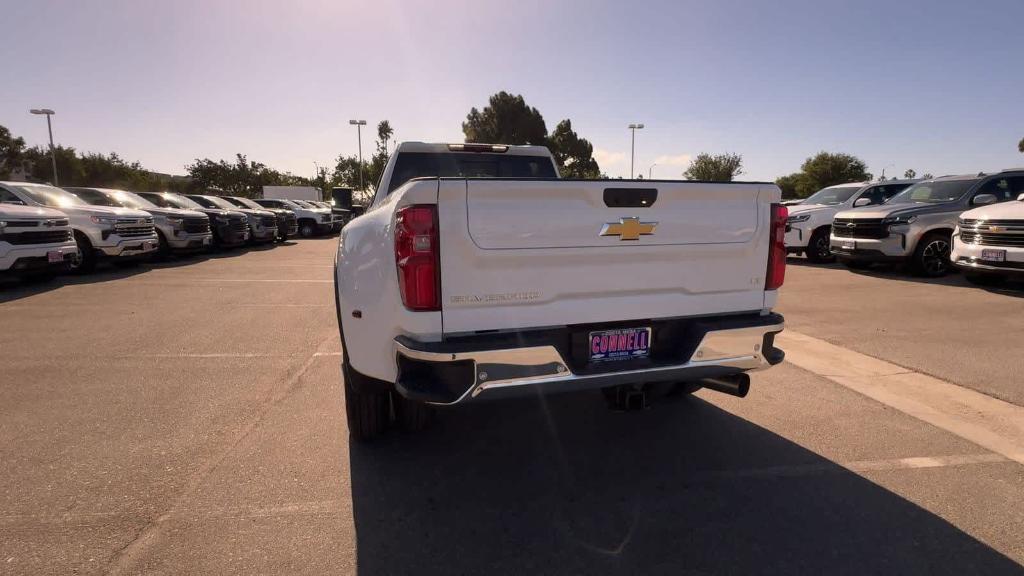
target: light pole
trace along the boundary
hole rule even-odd
[[[366,120],[350,120],[348,124],[357,126],[358,152],[359,150],[359,172],[360,192],[362,192],[364,188],[363,177],[363,166],[361,150],[361,126],[366,125]]]
[[[324,190],[323,188],[326,184],[326,180],[325,178],[321,181],[321,171],[319,166],[317,162],[313,161],[315,169],[314,183],[315,182],[323,182],[323,185],[320,189],[321,193],[321,197],[323,197]]]
[[[54,186],[59,186],[57,171],[57,167],[55,155],[55,150],[52,131],[51,116],[55,114],[55,110],[43,108],[45,109],[31,109],[29,113],[36,115],[45,115],[47,120],[53,174],[53,182]]]
[[[631,143],[631,162],[630,179],[635,179],[636,177],[634,170],[635,148],[635,133],[637,129],[644,129],[644,124],[640,123],[638,124],[629,124],[628,128],[630,129],[632,134]]]
[[[648,176],[649,181],[651,178],[652,180],[652,173],[653,167],[657,166],[656,162],[649,167]]]

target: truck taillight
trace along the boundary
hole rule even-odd
[[[788,207],[778,204],[772,204],[771,208],[769,252],[765,285],[765,290],[776,290],[784,284],[786,262],[785,233],[786,223],[788,216]]]
[[[435,205],[412,205],[398,210],[395,219],[395,254],[398,271],[399,287],[403,303],[407,309],[415,311],[437,311],[441,309],[440,293],[439,242],[437,218],[437,210]]]

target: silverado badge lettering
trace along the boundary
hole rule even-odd
[[[640,235],[652,235],[658,223],[656,222],[640,222],[639,217],[625,217],[620,219],[618,223],[605,223],[601,230],[600,236],[619,236],[620,241],[634,241],[639,240]]]
[[[481,303],[490,302],[505,302],[528,301],[539,299],[540,292],[514,292],[512,293],[486,294],[478,295],[458,295],[450,297],[450,303],[455,304]]]

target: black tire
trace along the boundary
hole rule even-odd
[[[301,220],[299,226],[299,233],[300,237],[305,238],[310,238],[316,235],[317,228],[316,223],[311,220]]]
[[[835,261],[835,256],[831,253],[830,244],[830,227],[824,227],[815,230],[810,239],[805,253],[808,261],[815,263],[825,263]]]
[[[931,278],[936,278],[946,275],[951,269],[950,259],[951,241],[951,235],[939,232],[931,232],[923,236],[919,241],[915,250],[911,264],[913,272],[918,275]]]
[[[76,274],[88,274],[95,270],[97,263],[97,257],[90,241],[84,234],[78,231],[74,231],[74,238],[78,247],[78,254],[76,258],[73,258],[69,266],[69,271]]]
[[[158,249],[155,256],[160,259],[168,259],[171,255],[171,251],[168,243],[163,233],[159,229],[157,230],[158,242]]]
[[[409,400],[396,393],[391,393],[396,420],[399,426],[403,431],[410,432],[418,432],[427,428],[434,420],[435,411],[432,406],[419,402]]]
[[[360,442],[367,442],[375,439],[385,432],[390,422],[390,392],[365,389],[356,392],[354,384],[363,376],[351,368],[346,346],[342,335],[343,352],[342,357],[342,372],[344,383],[346,414],[350,438]]]
[[[843,265],[852,270],[865,270],[870,268],[872,263],[871,262],[856,260],[848,259],[844,259],[840,258],[839,260]]]
[[[989,274],[969,273],[964,273],[964,278],[970,283],[975,285],[988,287],[991,286],[996,286],[1002,284],[1005,279],[1004,277],[996,274]]]

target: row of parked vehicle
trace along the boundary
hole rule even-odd
[[[43,184],[19,182],[0,182],[0,274],[45,278],[66,269],[78,273],[91,272],[102,260],[130,266],[155,256],[230,248],[247,244],[270,243],[296,236],[308,237],[340,231],[345,220],[326,203],[285,199],[252,199],[225,195],[140,192],[101,188],[77,187],[60,188]]]
[[[954,268],[962,270],[970,282],[987,285],[1012,277],[1024,280],[1024,169],[1013,169],[991,174],[948,176],[926,180],[897,180],[839,185],[825,188],[798,203],[789,205],[785,244],[790,254],[805,254],[811,262],[824,262],[836,259],[850,268],[865,268],[875,263],[907,264],[915,273],[930,277],[942,276]]]

